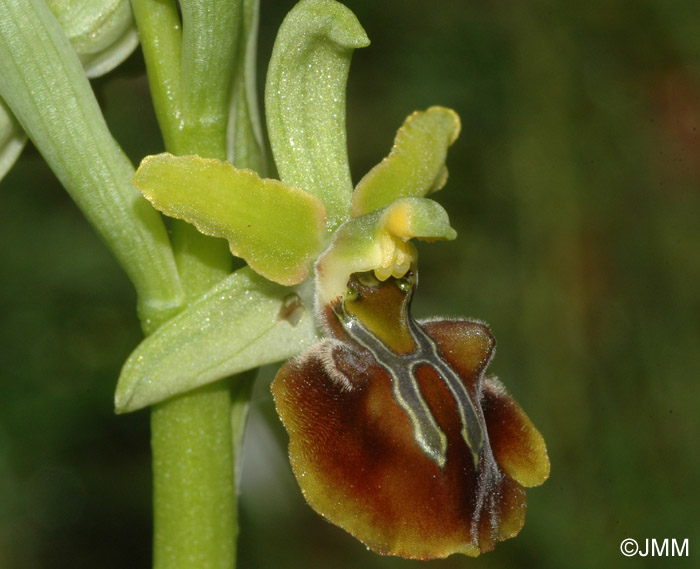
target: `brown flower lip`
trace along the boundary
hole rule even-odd
[[[309,504],[322,516],[351,533],[376,552],[420,559],[441,558],[457,552],[474,556],[517,534],[524,523],[526,504],[524,487],[539,485],[549,476],[549,462],[542,437],[499,380],[483,376],[496,344],[486,324],[462,319],[415,322],[409,310],[416,279],[412,271],[406,277],[379,282],[368,273],[353,274],[346,294],[323,309],[322,316],[330,336],[282,367],[271,385],[277,409],[290,437],[290,459],[295,476]]]

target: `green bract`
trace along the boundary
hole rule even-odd
[[[224,145],[206,143],[201,145],[196,141],[222,141],[225,145],[230,99],[230,89],[232,84],[242,16],[242,0],[228,0],[224,2],[203,2],[199,0],[181,0],[179,4],[182,12],[182,48],[183,52],[181,76],[182,124],[184,138],[190,140],[191,147],[175,149],[177,153],[196,153],[209,157],[225,159]]]
[[[159,321],[178,307],[182,299],[182,291],[165,227],[157,213],[130,183],[134,168],[109,131],[77,55],[44,0],[3,0],[0,4],[0,94],[68,192],[113,251],[138,291],[140,314],[147,320]]]
[[[129,0],[45,0],[63,29],[82,62],[88,77],[97,77],[108,72],[117,66],[131,54],[138,44],[138,35],[134,22]]]
[[[138,44],[138,36],[128,0],[45,0],[78,55],[88,77],[97,77],[110,71],[124,61],[134,50]],[[27,137],[19,124],[4,102],[0,98],[0,181],[12,166],[24,147]]]
[[[143,341],[127,360],[119,380],[115,397],[116,412],[128,412],[156,403],[227,376],[268,363],[288,358],[308,347],[317,339],[312,312],[304,309],[302,299],[289,289],[264,279],[248,268],[236,271]]]

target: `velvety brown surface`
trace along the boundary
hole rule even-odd
[[[487,441],[476,473],[470,451],[461,435],[461,425],[455,402],[442,380],[430,366],[419,366],[417,374],[422,394],[448,440],[447,461],[442,469],[421,450],[414,440],[412,426],[404,410],[393,399],[390,378],[365,349],[349,343],[328,340],[282,367],[272,386],[277,408],[290,436],[290,456],[295,475],[309,504],[328,520],[339,525],[379,553],[421,558],[443,557],[458,552],[475,555],[493,548],[497,542],[515,535],[524,524],[525,494],[522,486],[496,463],[493,457],[508,457],[528,450],[521,438],[510,441],[527,419],[508,395],[492,388],[486,390],[487,412],[485,425],[496,430],[493,456]],[[440,345],[444,357],[462,377],[473,399],[480,393],[479,381],[493,349],[493,340],[486,325],[467,321],[432,321],[424,327]],[[509,460],[516,473],[542,457]],[[476,405],[483,423],[481,405]]]

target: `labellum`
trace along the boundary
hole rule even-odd
[[[473,556],[493,549],[497,543],[516,535],[524,524],[526,501],[524,488],[541,484],[549,475],[549,463],[543,438],[499,381],[484,375],[496,344],[488,327],[480,322],[457,319],[418,322],[411,317],[410,304],[417,280],[414,266],[401,277],[371,272],[351,274],[345,293],[318,309],[328,336],[307,352],[283,365],[271,386],[278,411],[290,437],[289,451],[293,471],[309,505],[331,522],[340,526],[378,553],[421,559],[441,558],[457,552]]]

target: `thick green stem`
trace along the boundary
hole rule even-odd
[[[242,0],[180,0],[183,19],[182,54],[182,103],[183,107],[182,138],[186,153],[195,153],[208,158],[226,159],[226,134],[228,122],[231,87],[236,67],[238,41],[242,19]]]
[[[250,382],[247,378],[232,378],[176,397],[155,406],[152,413],[152,439],[154,482],[154,567],[158,569],[185,569],[234,568],[236,563],[237,518],[234,468],[235,446],[241,439],[232,433],[232,408],[230,382]],[[147,66],[154,104],[167,150],[178,155],[193,154],[221,159],[226,159],[227,129],[231,83],[236,67],[236,50],[243,4],[238,0],[181,0],[182,24],[174,0],[132,0]],[[173,244],[178,271],[189,304],[230,272],[231,256],[226,242],[204,236],[188,224],[177,221],[172,224]],[[240,418],[249,389],[237,390],[235,416]]]
[[[231,422],[231,398],[228,380],[224,380],[169,400],[154,407],[151,416],[154,487],[154,569],[230,569],[235,566],[235,549],[237,529]]]

